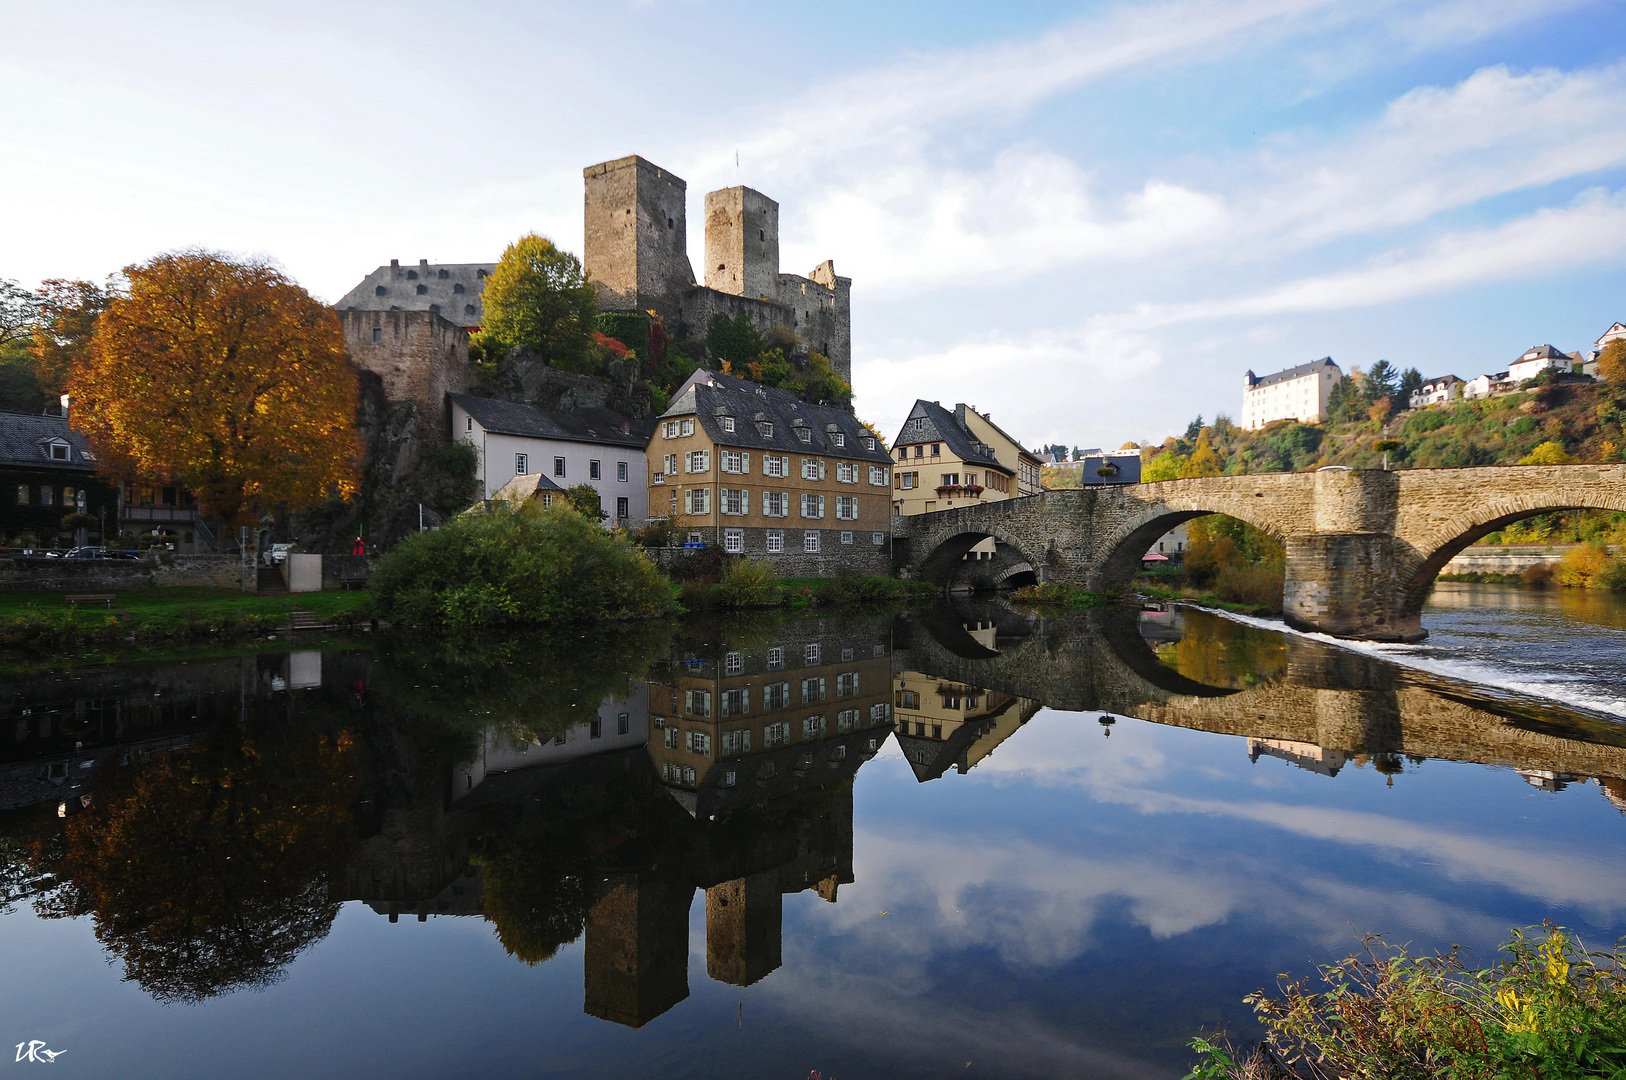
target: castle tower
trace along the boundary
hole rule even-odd
[[[601,309],[616,311],[640,311],[653,309],[670,318],[677,316],[685,290],[695,282],[686,247],[686,181],[635,155],[584,168],[585,200],[584,268],[597,287]]]
[[[712,979],[737,986],[749,986],[781,966],[782,900],[777,870],[720,883],[706,890],[706,918],[707,972]]]
[[[778,203],[763,194],[747,187],[739,186],[708,193],[705,200],[706,286],[720,292],[757,299],[779,300],[779,268]]]
[[[694,886],[667,881],[647,872],[616,875],[588,913],[585,930],[584,969],[584,1013],[630,1027],[640,1027],[687,998],[688,916]]]

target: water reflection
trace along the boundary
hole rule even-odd
[[[831,903],[854,878],[854,776],[893,736],[919,783],[984,767],[1045,706],[1232,736],[1237,756],[1284,763],[1342,784],[1350,766],[1398,776],[1428,758],[1508,767],[1545,792],[1590,783],[1626,811],[1626,730],[1602,717],[1474,687],[1326,644],[1188,611],[1098,612],[1052,617],[971,604],[896,618],[754,618],[640,626],[612,638],[386,638],[364,649],[93,670],[8,682],[0,698],[0,905],[29,901],[45,916],[89,916],[105,949],[154,999],[185,1002],[272,982],[329,929],[340,903],[358,901],[390,920],[454,915],[487,921],[513,960],[536,966],[583,939],[583,1009],[592,1016],[636,1029],[689,997],[690,916],[697,892],[704,892],[706,976],[733,987],[755,985],[784,964],[783,897],[809,890]]]

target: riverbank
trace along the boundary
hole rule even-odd
[[[67,591],[47,590],[0,592],[0,648],[35,654],[78,652],[90,646],[130,643],[142,644],[242,638],[275,632],[289,625],[291,612],[309,612],[321,626],[338,628],[362,625],[371,619],[372,599],[367,592],[325,592],[285,596],[261,596],[228,589],[197,587],[153,587],[119,591],[112,607],[70,606]]]

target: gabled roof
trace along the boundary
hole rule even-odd
[[[421,259],[418,265],[402,267],[395,262],[377,268],[334,305],[336,310],[385,311],[434,311],[456,325],[469,329],[481,327],[483,318],[482,294],[486,278],[495,268],[495,263],[457,264],[433,264]]]
[[[787,390],[765,387],[746,379],[701,370],[682,385],[662,419],[694,416],[712,442],[720,446],[805,453],[890,464],[891,457],[878,438],[851,413],[842,408],[809,404]],[[810,433],[806,443],[796,433],[799,428]],[[724,420],[732,418],[734,431],[725,431]],[[864,439],[876,439],[873,451],[865,446]],[[844,444],[836,447],[833,436],[840,433]]]
[[[491,497],[493,501],[502,500],[512,504],[536,498],[541,492],[561,492],[565,490],[545,474],[538,472],[517,475],[499,488]]]
[[[1323,369],[1330,368],[1342,372],[1329,356],[1318,360],[1273,373],[1263,377],[1256,377],[1250,369],[1246,374],[1247,386],[1251,388],[1266,386],[1319,374]]]
[[[955,408],[954,413],[956,420],[964,426],[964,415],[968,409],[976,414],[981,421],[985,423],[1017,449],[1020,456],[1024,456],[1034,461],[1038,460],[1037,456],[1024,447],[1022,443],[1003,430],[1000,426],[993,422],[990,416],[978,412],[963,403],[958,403]]]
[[[1594,343],[1596,347],[1601,348],[1611,340],[1626,337],[1626,324],[1618,321],[1610,326],[1598,340]]]
[[[1423,380],[1423,385],[1444,384],[1448,385],[1455,382],[1460,382],[1464,381],[1454,374],[1448,374]]]
[[[1514,363],[1525,362],[1540,359],[1568,359],[1567,355],[1561,352],[1549,344],[1541,344],[1533,347],[1520,356]]]
[[[0,412],[0,466],[38,468],[84,473],[92,472],[94,468],[85,438],[70,429],[68,419],[60,416]],[[69,457],[66,461],[50,459],[47,447],[52,441],[63,441],[69,445]]]
[[[647,445],[654,426],[653,418],[630,419],[605,409],[585,409],[569,413],[554,412],[526,404],[461,394],[449,394],[447,398],[463,409],[488,432],[492,433],[568,442],[611,445],[642,450]]]
[[[945,443],[954,455],[964,461],[1013,475],[1014,471],[997,461],[993,450],[972,435],[954,414],[936,402],[917,399],[894,443],[894,447],[939,442]]]

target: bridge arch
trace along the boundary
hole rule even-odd
[[[1018,540],[1012,532],[995,523],[978,522],[961,524],[956,530],[938,533],[929,537],[930,549],[918,563],[918,572],[921,579],[941,583],[947,582],[960,567],[965,555],[984,540],[991,539],[1010,548],[1036,577],[1040,561],[1026,549],[1028,544]]]
[[[1142,557],[1158,538],[1184,522],[1215,514],[1233,517],[1257,528],[1283,544],[1289,534],[1306,526],[1285,513],[1277,501],[1266,498],[1263,486],[1253,494],[1240,497],[1231,492],[1209,492],[1201,480],[1143,485],[1132,505],[1127,503],[1115,527],[1101,539],[1096,586],[1108,588],[1125,584],[1140,570]]]
[[[1583,510],[1626,511],[1626,485],[1615,492],[1590,491],[1580,495],[1536,487],[1524,492],[1488,498],[1428,527],[1413,538],[1400,533],[1411,549],[1408,565],[1402,568],[1403,612],[1408,615],[1419,614],[1438,575],[1452,558],[1483,537],[1517,521],[1543,514]]]

